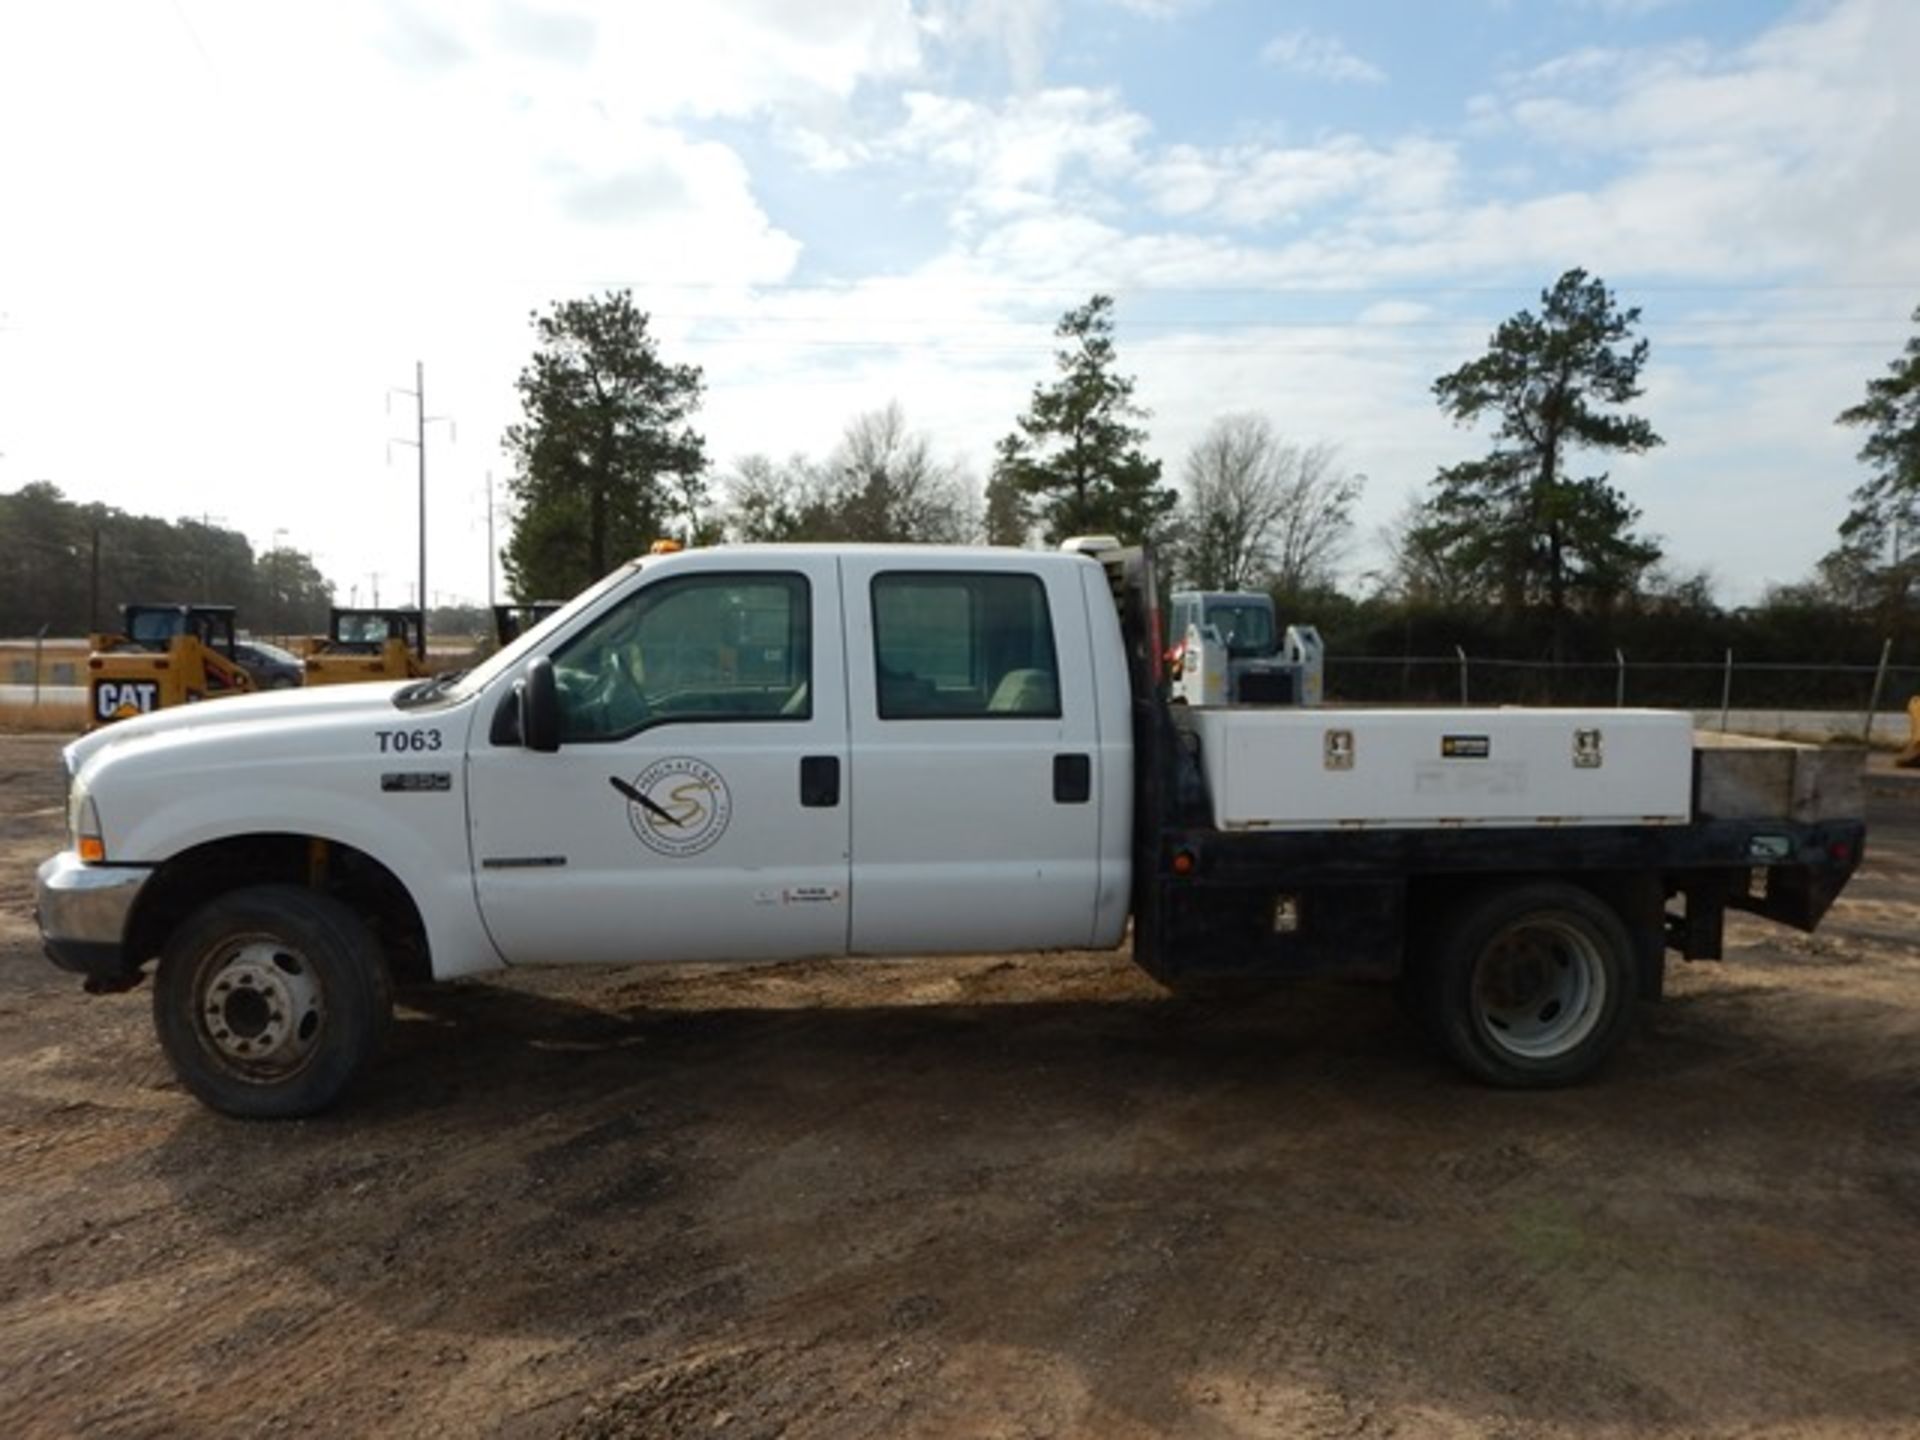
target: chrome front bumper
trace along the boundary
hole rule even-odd
[[[128,920],[139,893],[153,871],[143,867],[85,865],[69,850],[43,861],[36,876],[36,919],[48,957],[61,968],[87,976],[89,988],[120,988],[138,982],[138,963],[125,955],[124,940]]]

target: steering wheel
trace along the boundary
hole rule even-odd
[[[629,659],[619,648],[609,648],[596,699],[605,723],[606,734],[622,734],[633,730],[650,718],[651,710],[642,685],[631,671]]]

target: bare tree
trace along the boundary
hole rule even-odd
[[[757,454],[739,460],[727,480],[727,532],[736,540],[765,542],[828,541],[959,543],[972,539],[980,527],[971,487],[962,466],[935,458],[929,438],[909,430],[897,402],[853,418],[828,461],[820,465],[797,453],[781,464]]]
[[[1461,565],[1450,550],[1435,538],[1428,505],[1417,496],[1410,496],[1395,518],[1377,531],[1377,542],[1386,555],[1386,565],[1371,576],[1381,594],[1400,601],[1446,608],[1481,603],[1491,594],[1484,573]]]
[[[821,479],[814,463],[798,453],[779,463],[760,453],[741,458],[722,482],[726,496],[725,525],[727,536],[741,542],[784,542],[826,538],[820,497]]]
[[[1189,504],[1184,527],[1184,570],[1189,581],[1201,589],[1240,590],[1267,583],[1292,594],[1328,580],[1349,538],[1352,508],[1363,482],[1340,467],[1336,450],[1328,445],[1300,446],[1282,440],[1266,418],[1253,413],[1218,417],[1190,452],[1184,465]]]
[[[910,431],[898,401],[854,417],[827,467],[839,538],[856,541],[889,542],[960,543],[970,538],[977,527],[970,488],[959,465],[935,459],[928,436]]]

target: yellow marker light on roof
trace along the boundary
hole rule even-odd
[[[654,540],[648,553],[656,555],[672,554],[681,552],[684,548],[681,542],[671,539],[663,538]]]

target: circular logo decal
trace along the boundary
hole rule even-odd
[[[656,852],[673,857],[693,856],[713,846],[726,831],[731,815],[731,798],[722,775],[705,763],[692,757],[669,757],[656,762],[634,779],[632,787],[636,797],[628,800],[628,819],[638,839]]]

